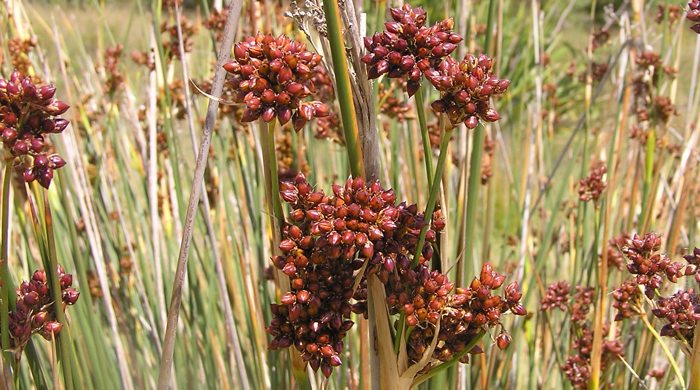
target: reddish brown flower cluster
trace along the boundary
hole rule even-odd
[[[62,324],[56,321],[56,313],[58,309],[54,303],[47,277],[45,270],[36,270],[30,281],[24,281],[17,289],[17,299],[15,307],[9,314],[9,327],[13,348],[22,349],[33,333],[40,333],[45,339],[50,340],[62,330]],[[80,294],[72,287],[72,275],[67,273],[59,266],[57,270],[63,300],[60,310],[65,310],[65,306],[76,304]]]
[[[374,79],[384,74],[391,78],[397,78],[406,80],[406,91],[411,97],[418,90],[423,72],[435,67],[455,50],[457,44],[462,41],[462,37],[452,31],[454,23],[452,19],[443,20],[430,27],[425,27],[426,13],[421,7],[413,8],[407,3],[401,7],[389,9],[393,20],[385,23],[385,31],[364,38],[364,45],[367,51],[362,60],[368,67],[368,79]]]
[[[687,18],[690,22],[695,23],[691,27],[692,30],[700,35],[700,0],[693,0],[688,3],[689,11],[688,9]]]
[[[123,44],[117,44],[116,46],[107,48],[104,55],[104,70],[106,79],[104,85],[105,91],[109,94],[115,93],[121,86],[124,82],[124,77],[118,67],[119,60],[122,54],[123,48]]]
[[[656,302],[657,307],[651,310],[656,318],[666,319],[667,323],[662,328],[660,332],[661,336],[669,336],[688,343],[692,345],[694,338],[694,331],[696,326],[700,320],[700,296],[695,293],[693,289],[685,291],[679,291],[667,298],[660,297]]]
[[[438,361],[447,361],[460,354],[460,362],[467,363],[469,359],[467,352],[473,354],[482,352],[479,347],[465,352],[466,347],[474,344],[480,331],[502,325],[500,319],[503,314],[509,311],[516,315],[525,315],[527,310],[519,303],[522,296],[517,283],[512,283],[505,287],[503,296],[494,295],[493,291],[499,289],[505,281],[505,276],[494,271],[489,263],[483,265],[479,278],[475,278],[468,288],[458,288],[452,293],[454,286],[445,275],[437,271],[431,271],[426,261],[421,261],[415,268],[408,267],[408,258],[400,255],[396,267],[397,272],[391,274],[387,285],[387,303],[392,314],[401,313],[405,315],[407,325],[413,328],[407,342],[408,357],[411,362],[419,361],[429,347],[435,336],[436,323],[440,322],[440,328],[437,337],[438,343],[431,356]],[[503,330],[497,338],[497,344],[500,349],[505,349],[510,341],[510,337]],[[428,365],[423,370],[427,370],[433,365]]]
[[[549,285],[545,293],[545,295],[540,302],[541,310],[546,311],[555,308],[565,312],[569,310],[570,293],[571,287],[567,281],[559,281]]]
[[[271,122],[277,118],[282,125],[292,120],[295,130],[301,130],[307,122],[317,117],[323,117],[329,115],[329,108],[320,101],[302,101],[313,94],[308,82],[313,76],[316,68],[321,62],[321,56],[307,51],[305,44],[291,40],[282,34],[276,38],[270,35],[256,34],[235,45],[234,52],[235,58],[223,66],[231,76],[230,83],[235,92],[234,101],[247,106],[241,121],[250,122],[261,118],[266,122]]]
[[[508,311],[522,316],[526,312],[520,301],[522,295],[515,283],[506,287],[503,297],[492,295],[492,291],[504,285],[505,277],[493,271],[490,265],[484,265],[480,276],[466,289],[457,289],[456,294],[452,293],[454,286],[441,272],[429,270],[428,261],[433,257],[433,247],[437,234],[445,225],[439,210],[433,214],[422,253],[415,265],[410,262],[425,220],[416,205],[398,204],[393,190],[385,190],[376,182],[366,183],[361,179],[349,179],[344,186],[333,185],[333,196],[313,189],[301,173],[293,181],[281,183],[280,196],[291,206],[290,221],[282,230],[281,254],[273,259],[274,266],[290,277],[291,291],[285,294],[278,305],[271,305],[274,317],[267,330],[274,338],[270,344],[272,349],[294,346],[315,371],[320,368],[325,376],[330,376],[333,367],[340,365],[344,336],[353,324],[349,319],[350,313],[367,314],[367,275],[375,275],[384,284],[387,296],[386,301],[391,314],[405,314],[406,324],[414,328],[409,338],[407,348],[411,361],[419,360],[432,341],[436,324],[440,321],[439,345],[432,357],[444,361],[465,348],[482,329],[499,325],[501,315]],[[499,347],[506,348],[510,337],[504,334],[497,339]],[[363,274],[353,275],[364,266]]]
[[[24,39],[18,37],[7,40],[8,51],[10,56],[12,67],[23,74],[28,74],[31,67],[31,62],[29,58],[29,53],[36,47],[37,43],[36,38],[30,38]]]
[[[573,387],[579,389],[588,387],[591,373],[591,355],[593,347],[593,332],[588,323],[578,324],[579,328],[578,334],[574,339],[572,347],[576,354],[568,357],[562,368],[567,378],[571,383]],[[610,326],[606,323],[603,327],[603,344],[601,360],[601,371],[605,371],[610,365],[610,364],[624,355],[623,344],[618,338],[611,340],[607,338]]]
[[[678,5],[672,4],[657,4],[657,13],[655,17],[655,22],[658,24],[662,23],[666,18],[671,26],[677,21],[681,18],[683,11],[682,7]]]
[[[607,250],[607,257],[608,265],[616,268],[621,271],[625,268],[626,264],[625,259],[622,252],[622,248],[627,240],[630,238],[628,234],[624,233],[609,240]]]
[[[595,290],[589,287],[581,286],[576,286],[576,292],[572,300],[570,297],[570,285],[565,280],[551,284],[547,289],[545,295],[541,301],[541,309],[545,311],[557,308],[570,314],[571,320],[572,349],[574,353],[566,359],[565,363],[561,368],[574,388],[585,388],[590,380],[591,370],[591,358],[593,339],[593,332],[588,318],[595,295]],[[607,337],[610,328],[608,324],[604,324],[603,330],[604,336],[602,355],[601,359],[603,371],[614,361],[624,354],[622,342],[617,338],[611,339]]]
[[[163,22],[160,27],[163,38],[163,42],[162,44],[168,59],[172,60],[174,58],[181,59],[181,55],[179,47],[180,43],[177,31],[177,24],[174,22],[170,25],[165,22]],[[193,38],[197,31],[197,28],[182,14],[180,18],[180,23],[184,53],[188,53],[192,51],[194,44]]]
[[[686,276],[694,275],[695,280],[700,284],[700,248],[696,247],[692,252],[684,256],[684,259],[690,264],[686,268],[684,272]]]
[[[662,276],[666,276],[671,282],[675,283],[679,277],[683,276],[683,264],[678,262],[674,262],[666,255],[658,252],[661,245],[661,238],[654,233],[648,233],[641,237],[635,234],[628,239],[622,249],[623,253],[629,261],[627,268],[630,273],[636,275],[635,282],[639,285],[645,285],[645,293],[650,299],[654,298],[656,289],[660,288],[663,282]]]
[[[450,121],[454,126],[463,121],[468,129],[474,129],[480,121],[494,122],[500,119],[500,115],[490,104],[490,98],[503,94],[508,88],[511,81],[497,78],[492,74],[493,60],[484,54],[477,57],[469,54],[460,63],[448,56],[437,68],[425,70],[426,77],[441,94],[441,98],[432,103],[433,110],[438,113],[446,113]]]
[[[617,311],[615,321],[619,321],[624,319],[633,317],[641,313],[642,293],[638,285],[635,280],[629,280],[624,282],[617,288],[613,291],[612,296],[614,301],[612,305]]]
[[[415,205],[397,204],[393,190],[383,190],[377,181],[367,184],[361,179],[349,179],[344,186],[334,185],[332,197],[313,189],[301,173],[291,182],[282,182],[280,195],[291,206],[290,223],[284,227],[280,247],[283,255],[273,258],[273,264],[291,279],[291,291],[283,297],[281,305],[273,305],[274,318],[267,330],[274,338],[270,345],[273,350],[294,345],[314,370],[321,368],[324,375],[329,376],[333,367],[339,365],[343,337],[353,324],[348,318],[351,312],[366,313],[366,280],[360,275],[361,282],[354,292],[355,279],[354,272],[361,268],[365,261],[369,261],[366,272],[378,273],[379,278],[386,281],[395,269],[397,256],[404,256],[414,250],[424,221],[423,215],[418,213]],[[424,253],[432,251],[431,243],[435,238],[435,231],[429,231]]]
[[[62,133],[70,122],[58,116],[66,112],[69,107],[66,103],[54,98],[56,89],[53,85],[35,84],[29,76],[24,76],[15,70],[8,80],[0,78],[0,135],[4,146],[9,155],[9,159],[19,159],[25,170],[22,176],[26,182],[38,181],[43,187],[48,188],[53,178],[53,171],[64,166],[66,162],[56,154],[49,154],[49,146],[45,137],[53,133]]]
[[[605,165],[601,163],[592,166],[587,177],[583,179],[579,182],[579,199],[583,202],[587,202],[592,200],[597,203],[602,193],[606,189],[606,184],[602,177],[607,173],[607,169]]]
[[[150,71],[155,71],[155,57],[153,51],[147,51],[143,52],[139,51],[133,51],[131,54],[131,60],[135,63],[142,66],[146,67]]]
[[[203,23],[205,28],[209,30],[215,34],[215,39],[217,42],[222,41],[223,37],[223,32],[226,21],[228,17],[228,8],[225,7],[221,10],[212,10],[209,16]]]

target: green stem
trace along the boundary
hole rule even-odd
[[[415,267],[418,263],[425,243],[425,239],[430,226],[430,221],[436,205],[440,190],[441,178],[443,173],[448,154],[449,154],[447,150],[452,133],[453,128],[447,129],[444,122],[446,120],[441,115],[441,124],[442,132],[440,148],[440,153],[437,166],[434,177],[435,179],[430,188],[430,192],[428,202],[424,216],[425,224],[422,228],[420,234],[418,244],[417,244],[412,263],[412,267]]]
[[[57,337],[59,345],[59,357],[62,363],[65,388],[69,390],[76,388],[74,381],[77,374],[73,365],[72,342],[71,342],[69,325],[64,312],[63,305],[62,291],[58,274],[58,265],[51,211],[45,191],[41,191],[43,199],[45,212],[45,223],[48,252],[48,261],[50,265],[50,269],[46,270],[51,286],[51,292],[54,302],[54,309],[57,321],[63,326]],[[35,188],[38,186],[34,184]]]
[[[9,290],[10,286],[9,277],[9,210],[12,169],[12,164],[7,160],[3,179],[2,202],[2,246],[0,254],[0,283],[2,287],[0,298],[0,323],[3,325],[0,332],[1,336],[1,345],[3,351],[8,351],[10,347],[9,326],[9,302],[10,294]],[[13,361],[8,355],[12,354],[5,354],[7,364]]]
[[[690,383],[689,390],[700,390],[700,333],[696,329],[695,333],[692,352],[691,357],[691,368]]]
[[[359,141],[359,133],[351,86],[347,56],[341,29],[341,25],[338,4],[337,0],[323,0],[323,6],[326,17],[328,33],[328,38],[330,45],[336,82],[336,90],[338,101],[340,108],[346,144],[352,177],[364,177],[364,170],[362,158],[362,153]]]
[[[435,175],[435,179],[431,187],[428,202],[425,213],[425,225],[422,227],[412,262],[412,268],[418,264],[425,242],[426,235],[430,225],[430,221],[438,198],[441,181],[438,179],[442,177],[448,153],[447,149],[452,134],[453,128],[445,129],[444,117],[440,117],[442,132],[439,157]],[[397,336],[394,342],[395,353],[399,351],[400,341],[404,337],[405,321],[405,314],[402,313],[399,319]]]
[[[475,130],[473,137],[473,145],[470,160],[466,213],[465,233],[464,268],[465,272],[463,280],[469,280],[468,275],[472,273],[475,224],[476,226],[477,203],[479,195],[483,147],[485,136],[485,129],[483,125],[479,125]]]
[[[645,312],[640,317],[649,331],[657,341],[661,347],[669,362],[673,370],[675,375],[681,384],[681,388],[686,388],[684,379],[679,367],[673,355],[668,348],[666,344],[662,339],[660,335],[654,328],[649,321]]]
[[[270,188],[268,195],[272,205],[271,211],[273,212],[273,216],[278,225],[273,228],[279,230],[284,220],[284,216],[279,194],[279,181],[275,143],[275,129],[276,121],[272,121],[267,125],[266,144],[267,150],[264,151],[267,157],[266,162],[268,172],[265,172],[269,175],[268,180]],[[277,236],[278,232],[274,234]]]
[[[422,139],[424,155],[424,161],[426,170],[426,174],[429,188],[432,188],[432,173],[433,171],[432,150],[427,125],[425,110],[425,104],[422,89],[419,87],[415,95],[415,99]]]

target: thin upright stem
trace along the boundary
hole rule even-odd
[[[422,228],[420,234],[412,262],[412,268],[418,264],[425,243],[425,239],[430,226],[431,218],[436,205],[440,190],[441,180],[439,180],[442,176],[447,158],[449,142],[452,135],[453,128],[445,129],[445,118],[441,116],[440,121],[442,132],[438,164],[435,173],[435,179],[430,189],[429,197],[424,216],[425,224]],[[405,314],[401,314],[398,325],[398,334],[394,342],[394,348],[397,352],[401,341],[404,336],[405,320]]]
[[[5,168],[3,179],[2,202],[2,246],[0,254],[0,283],[2,287],[0,299],[0,322],[2,325],[1,334],[2,338],[1,343],[3,351],[7,351],[10,347],[9,326],[9,302],[10,294],[9,290],[10,286],[9,279],[9,217],[9,210],[12,168],[12,164],[8,161]],[[9,363],[12,360],[5,360]]]
[[[353,99],[349,71],[349,66],[341,28],[339,9],[337,0],[323,0],[323,6],[326,17],[328,32],[328,37],[333,61],[333,65],[336,82],[336,91],[340,108],[346,145],[351,171],[352,177],[364,177],[364,170],[362,156],[362,152],[359,141],[359,135],[358,124]]]
[[[226,71],[223,67],[224,63],[228,61],[233,43],[242,5],[242,0],[234,0],[230,2],[229,13],[223,32],[224,38],[218,54],[218,59],[213,80],[211,94],[215,99],[209,100],[208,108],[200,146],[197,156],[196,165],[191,192],[188,204],[172,292],[172,296],[168,314],[166,331],[164,339],[159,372],[158,385],[158,390],[167,390],[172,382],[172,368],[177,326],[182,297],[182,291],[186,277],[187,262],[194,229],[194,219],[202,192],[202,185],[212,137],[212,132],[216,119],[219,100],[222,94]]]
[[[416,108],[418,116],[424,155],[424,161],[428,185],[428,188],[432,188],[433,172],[432,150],[428,130],[425,109],[425,103],[422,88],[419,87],[415,95]]]

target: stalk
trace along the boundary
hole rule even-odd
[[[182,297],[182,291],[186,276],[188,256],[194,229],[194,219],[201,196],[203,179],[209,152],[219,99],[222,95],[225,72],[223,65],[229,59],[242,4],[242,0],[230,2],[228,18],[224,29],[224,38],[220,49],[211,92],[215,99],[209,101],[200,147],[197,156],[196,166],[182,236],[173,286],[171,303],[168,313],[166,333],[164,339],[159,372],[158,385],[158,390],[167,390],[172,382],[172,368],[177,326]]]
[[[2,203],[2,246],[0,254],[0,283],[2,287],[0,298],[0,321],[2,325],[1,334],[2,338],[1,343],[3,351],[8,351],[10,346],[9,327],[9,300],[10,296],[9,269],[9,203],[11,183],[12,163],[7,160],[3,178]],[[11,362],[10,354],[3,354],[8,358],[6,362]]]
[[[439,157],[435,175],[436,179],[431,187],[428,202],[424,216],[426,224],[422,227],[412,262],[411,267],[415,267],[418,263],[424,246],[428,229],[430,225],[430,221],[438,199],[441,181],[437,179],[442,177],[448,153],[447,149],[452,135],[453,128],[446,129],[444,116],[440,117],[442,131]],[[394,342],[394,348],[397,353],[401,342],[399,341],[404,337],[405,319],[405,314],[401,314],[398,325],[399,333]]]
[[[695,333],[691,358],[691,368],[690,383],[689,390],[700,390],[700,332],[695,331]]]
[[[46,270],[51,286],[51,292],[54,302],[54,308],[57,320],[63,327],[60,333],[57,335],[59,347],[59,355],[63,368],[64,384],[66,389],[70,390],[76,387],[77,376],[76,367],[74,367],[73,354],[69,325],[62,307],[63,303],[62,292],[58,275],[58,266],[52,216],[46,192],[42,191],[45,213],[45,223],[48,253],[48,261],[51,269]],[[33,186],[37,189],[37,183]]]
[[[336,82],[336,92],[340,108],[347,151],[350,164],[351,173],[353,177],[364,177],[364,169],[358,133],[358,123],[354,106],[346,50],[342,34],[338,4],[337,0],[323,0],[323,6],[327,24],[328,32],[328,37],[333,61],[333,65]]]
[[[415,95],[415,99],[420,128],[424,154],[424,160],[428,185],[429,188],[432,188],[432,180],[433,164],[432,160],[433,156],[428,131],[425,110],[425,103],[422,88],[419,87]]]
[[[464,280],[468,280],[468,274],[470,273],[473,262],[473,251],[474,233],[476,222],[476,209],[479,193],[481,167],[485,134],[485,127],[482,125],[476,127],[473,137],[473,143],[470,161],[466,211],[465,240],[464,260],[465,267],[463,267],[465,271]],[[488,51],[491,44],[496,1],[494,0],[489,0],[489,9],[484,49]]]

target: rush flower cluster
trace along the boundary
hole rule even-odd
[[[416,205],[397,204],[394,191],[382,189],[378,182],[367,183],[360,178],[350,179],[343,185],[334,185],[332,196],[314,189],[300,173],[292,182],[281,182],[280,195],[291,206],[290,223],[283,228],[281,246],[282,255],[273,259],[274,266],[290,277],[291,291],[283,296],[279,305],[272,305],[273,318],[267,331],[274,337],[270,344],[271,349],[285,348],[293,345],[315,371],[320,367],[324,375],[330,376],[333,367],[340,365],[344,335],[354,324],[349,319],[351,312],[367,314],[366,274],[376,273],[386,282],[390,273],[395,271],[397,257],[406,255],[415,249],[424,221],[423,215],[418,213]],[[436,233],[430,230],[424,252],[431,252]],[[353,275],[368,261],[364,274]]]
[[[411,97],[418,90],[423,72],[438,65],[444,58],[449,56],[456,48],[456,44],[462,41],[462,37],[452,31],[454,24],[452,19],[443,20],[430,27],[425,27],[426,13],[421,7],[412,8],[408,3],[399,8],[392,8],[390,12],[393,20],[385,23],[385,31],[364,38],[364,45],[367,51],[362,60],[368,67],[368,79],[374,79],[384,74],[391,78],[405,79],[405,90]]]
[[[659,252],[661,244],[661,237],[654,233],[648,233],[641,237],[636,234],[626,240],[625,245],[621,248],[623,253],[629,262],[627,264],[627,269],[630,273],[635,275],[635,283],[645,286],[645,293],[648,298],[653,299],[656,294],[656,290],[661,287],[664,275],[670,281],[674,283],[683,275],[683,264],[678,262],[674,262],[667,256]]]
[[[510,337],[503,329],[501,322],[502,315],[508,312],[518,315],[525,315],[526,311],[520,302],[522,294],[516,281],[506,286],[502,296],[493,293],[505,283],[505,276],[496,272],[489,263],[485,263],[478,278],[474,278],[468,288],[458,288],[451,294],[453,284],[448,282],[446,276],[436,271],[430,272],[426,266],[418,267],[421,271],[420,283],[414,291],[412,302],[399,306],[399,310],[407,314],[407,324],[415,327],[408,339],[408,354],[411,362],[419,361],[432,341],[438,320],[440,320],[438,343],[433,353],[432,357],[438,361],[444,362],[450,360],[456,355],[460,355],[460,362],[468,364],[469,356],[466,352],[473,354],[482,352],[479,348],[466,351],[478,338],[478,334],[483,330],[501,326],[501,332],[496,338],[496,343],[499,349],[506,349],[510,343]],[[424,370],[430,369],[431,365],[427,365]]]
[[[19,159],[25,168],[23,177],[26,182],[38,181],[43,187],[48,188],[52,180],[54,171],[64,166],[65,162],[60,156],[49,152],[50,148],[45,138],[50,134],[63,132],[69,124],[68,120],[58,117],[68,110],[69,106],[62,101],[54,99],[56,88],[52,85],[34,83],[30,76],[25,76],[16,71],[11,74],[9,79],[0,79],[0,135],[4,147],[8,154],[6,160]]]
[[[24,281],[17,289],[17,297],[15,309],[10,312],[9,319],[9,328],[13,347],[21,350],[26,344],[31,336],[36,333],[42,335],[45,339],[50,340],[61,331],[63,325],[56,320],[56,310],[65,310],[66,305],[72,305],[76,303],[80,294],[72,286],[73,276],[67,273],[59,266],[57,270],[60,285],[62,292],[62,303],[59,309],[56,305],[51,294],[47,276],[45,270],[36,270],[29,281]]]
[[[251,122],[261,118],[266,122],[271,122],[276,119],[283,125],[291,120],[296,130],[301,130],[307,122],[315,118],[329,116],[329,107],[320,101],[303,101],[312,95],[310,81],[321,61],[321,56],[306,50],[305,44],[291,40],[283,35],[277,36],[258,34],[246,38],[243,42],[237,43],[234,48],[234,58],[223,66],[230,75],[230,85],[235,92],[234,102],[245,105],[246,109],[240,119],[244,122]]]
[[[597,202],[605,189],[607,185],[603,178],[607,171],[606,165],[599,163],[591,167],[589,174],[586,178],[580,180],[578,192],[579,192],[579,199],[583,202],[593,201]]]
[[[520,315],[525,314],[517,284],[508,285],[503,296],[494,295],[492,291],[501,287],[506,279],[486,264],[479,277],[467,288],[454,291],[454,286],[441,272],[429,270],[428,261],[433,257],[433,246],[438,232],[445,227],[440,209],[434,212],[418,264],[412,264],[411,258],[426,220],[415,205],[409,205],[405,202],[397,203],[394,191],[383,189],[377,181],[367,183],[361,179],[350,179],[343,185],[334,185],[332,196],[314,189],[300,173],[293,181],[281,183],[280,195],[291,207],[288,224],[283,228],[280,248],[282,255],[273,258],[273,265],[290,278],[291,290],[281,297],[281,303],[272,305],[273,318],[267,330],[273,337],[269,348],[276,349],[294,346],[315,371],[320,368],[324,376],[331,376],[332,368],[341,364],[344,336],[354,323],[349,319],[352,312],[367,315],[367,276],[374,275],[384,284],[388,309],[393,314],[404,314],[407,325],[414,328],[408,340],[407,349],[411,361],[419,360],[435,335],[436,325],[440,321],[439,343],[433,354],[434,358],[444,361],[454,354],[464,350],[481,330],[499,325],[502,314],[508,311]],[[507,346],[510,337],[502,333],[497,344],[503,349]]]
[[[438,67],[425,70],[426,77],[441,94],[441,98],[432,103],[433,110],[438,113],[445,113],[454,126],[462,122],[470,129],[475,129],[480,120],[488,122],[494,122],[500,119],[500,115],[490,104],[491,97],[503,94],[509,87],[511,81],[497,78],[492,74],[493,60],[484,54],[477,56],[468,54],[462,61],[458,62],[450,57],[446,58]]]

